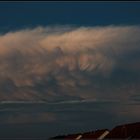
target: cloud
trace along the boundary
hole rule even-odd
[[[40,100],[45,101],[49,101],[81,99],[113,99],[117,98],[118,99],[129,100],[132,95],[139,91],[140,76],[139,72],[140,68],[139,59],[140,61],[140,38],[139,40],[140,32],[140,26],[106,26],[104,27],[81,27],[77,28],[71,27],[38,27],[34,29],[25,29],[0,35],[0,93],[1,101],[5,100],[20,101],[27,100],[38,101]],[[129,91],[129,93],[125,92]]]
[[[54,122],[56,119],[54,114],[53,113],[43,112],[38,113],[32,112],[22,112],[14,111],[16,112],[11,112],[8,114],[4,114],[4,115],[0,117],[0,123],[3,124],[3,123],[6,124],[6,123],[9,124],[21,124],[25,123],[23,124],[27,123],[25,124],[34,123],[45,123]]]

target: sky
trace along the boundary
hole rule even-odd
[[[139,2],[1,2],[0,5],[0,18],[2,19],[0,23],[0,31],[5,31],[18,29],[23,28],[35,27],[39,25],[43,26],[54,25],[63,25],[84,26],[100,26],[113,24],[118,25],[131,25],[138,24],[140,23],[140,19],[138,17],[140,10],[139,6]]]
[[[140,12],[140,2],[0,2],[0,105],[0,130],[3,132],[0,137],[6,137],[8,131],[9,137],[48,137],[63,134],[89,131],[97,129],[107,128],[111,128],[116,125],[124,123],[129,123],[139,121],[140,115],[140,72],[140,20],[139,16]],[[11,133],[10,128],[13,128]],[[44,131],[39,131],[43,129]]]

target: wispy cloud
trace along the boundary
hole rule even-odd
[[[0,123],[3,124],[7,124],[5,123],[12,124],[21,124],[25,123],[23,124],[28,123],[26,124],[35,123],[43,123],[54,122],[56,120],[55,115],[56,114],[46,112],[42,112],[38,113],[34,112],[25,112],[19,111],[15,111],[13,112],[9,112],[11,113],[6,115],[5,113],[4,115],[0,117]]]

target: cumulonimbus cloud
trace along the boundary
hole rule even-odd
[[[48,27],[38,27],[34,29],[25,29],[0,35],[0,100],[46,100],[48,101],[81,98],[100,98],[102,97],[107,98],[106,93],[110,93],[109,96],[112,97],[125,98],[125,95],[118,94],[118,92],[122,93],[131,88],[132,93],[129,94],[130,96],[138,89],[140,81],[138,80],[140,76],[139,74],[140,66],[139,62],[140,58],[140,26],[107,26],[105,27],[81,27],[77,28],[67,27],[54,27],[56,28]]]

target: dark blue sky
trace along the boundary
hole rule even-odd
[[[13,30],[21,28],[30,27],[34,27],[40,25],[46,26],[49,25],[64,25],[85,26],[108,25],[112,24],[119,25],[129,25],[140,24],[140,19],[138,15],[140,14],[140,3],[138,2],[1,2],[0,5],[0,30],[1,32],[6,31]]]

